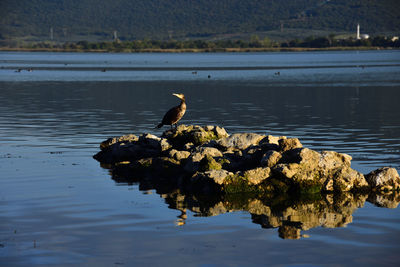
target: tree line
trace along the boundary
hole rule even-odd
[[[296,39],[289,41],[279,42],[271,41],[268,37],[261,39],[256,35],[252,35],[249,41],[243,40],[218,40],[214,41],[204,40],[170,40],[166,41],[143,39],[145,40],[124,41],[102,42],[92,42],[86,41],[59,43],[43,42],[16,46],[16,48],[32,49],[36,49],[86,51],[131,51],[154,50],[192,50],[217,51],[227,49],[249,49],[258,48],[262,49],[275,48],[324,48],[347,47],[392,47],[396,48],[400,47],[400,40],[393,38],[389,38],[382,36],[377,36],[372,38],[359,40],[353,38],[343,39],[337,39],[333,34],[326,37],[309,37],[303,40]]]

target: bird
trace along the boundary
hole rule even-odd
[[[161,128],[164,125],[171,125],[171,130],[173,125],[177,126],[178,121],[182,118],[185,113],[186,109],[185,97],[184,94],[179,94],[175,93],[171,95],[173,95],[179,98],[181,101],[180,105],[174,107],[167,111],[163,118],[161,123],[157,125],[157,128]]]

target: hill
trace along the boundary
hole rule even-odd
[[[118,38],[122,40],[129,40],[149,38],[162,40],[171,38],[178,39],[190,38],[195,39],[211,39],[216,37],[233,38],[251,33],[280,32],[298,32],[302,31],[305,35],[311,31],[336,32],[354,32],[357,23],[362,24],[362,30],[370,34],[391,33],[400,33],[400,7],[397,0],[292,0],[287,1],[271,0],[163,0],[112,0],[0,0],[0,38],[11,40],[21,38],[25,40],[47,40],[52,39],[59,42],[82,40],[109,40],[113,38],[114,31],[117,31]]]

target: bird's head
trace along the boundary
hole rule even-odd
[[[178,94],[174,93],[173,95],[177,97],[182,100],[185,100],[185,98],[184,94]]]

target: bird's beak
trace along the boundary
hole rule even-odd
[[[173,95],[179,98],[180,99],[182,99],[181,95],[179,94],[174,93],[171,95]]]

